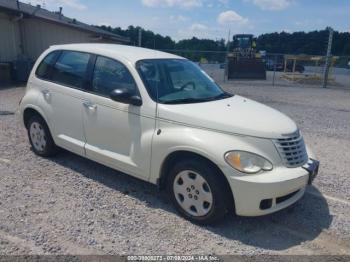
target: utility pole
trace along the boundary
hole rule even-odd
[[[138,35],[138,46],[141,47],[142,45],[142,28],[139,28]]]
[[[330,61],[332,59],[332,55],[331,53],[332,49],[333,35],[333,30],[331,27],[327,27],[327,28],[329,31],[328,45],[327,50],[326,58],[324,68],[324,75],[323,88],[327,88],[328,78],[329,77]]]

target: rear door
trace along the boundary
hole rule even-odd
[[[128,88],[132,92],[138,94],[138,89],[134,79],[128,68],[122,63],[113,59],[97,55],[94,69],[91,76],[91,85],[90,94],[87,95],[86,105],[83,112],[86,138],[86,156],[97,161],[145,180],[149,178],[151,153],[151,143],[155,128],[155,105],[148,105],[136,106],[122,103],[111,100],[109,96],[112,91],[119,87]],[[153,110],[154,114],[152,118],[144,113],[149,112]]]
[[[61,51],[47,77],[48,81],[41,85],[41,94],[40,98],[45,107],[45,111],[48,119],[50,119],[52,129],[51,131],[56,144],[77,154],[84,155],[85,136],[83,127],[82,112],[86,94],[84,89],[87,79],[87,74],[89,62],[91,55],[87,53],[72,51]]]

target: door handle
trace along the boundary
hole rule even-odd
[[[45,99],[48,100],[51,98],[51,95],[49,91],[47,90],[43,90],[41,91]]]
[[[83,106],[88,109],[94,111],[98,108],[97,107],[96,105],[91,103],[92,102],[83,102]]]

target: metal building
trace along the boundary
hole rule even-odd
[[[76,19],[65,17],[62,13],[62,8],[56,12],[51,12],[43,8],[39,5],[35,6],[28,4],[22,3],[16,0],[0,0],[0,68],[6,65],[10,68],[17,64],[17,70],[23,63],[32,64],[45,49],[52,45],[69,43],[100,42],[125,44],[129,43],[129,39],[78,21]]]

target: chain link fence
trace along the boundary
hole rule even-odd
[[[325,72],[326,56],[306,55],[269,54],[262,55],[261,58],[265,66],[266,72],[266,80],[240,79],[227,79],[227,52],[223,51],[204,51],[182,50],[161,50],[187,58],[201,66],[202,69],[218,83],[238,83],[242,85],[297,86],[314,87],[324,87],[324,85],[328,88],[346,88],[350,89],[350,56],[331,56],[329,63],[329,72],[327,81],[325,84]]]
[[[183,50],[160,50],[187,58],[196,63],[210,76],[218,83],[238,83],[242,85],[297,86],[314,87],[341,88],[350,89],[350,56],[331,56],[329,63],[330,66],[327,81],[325,84],[325,73],[326,56],[300,55],[272,54],[265,54],[260,57],[265,65],[266,73],[266,80],[243,79],[228,79],[227,75],[227,61],[228,53],[225,51],[205,51]],[[13,77],[13,71],[8,63],[0,63],[0,83],[8,81]],[[22,74],[19,70],[18,74]]]

